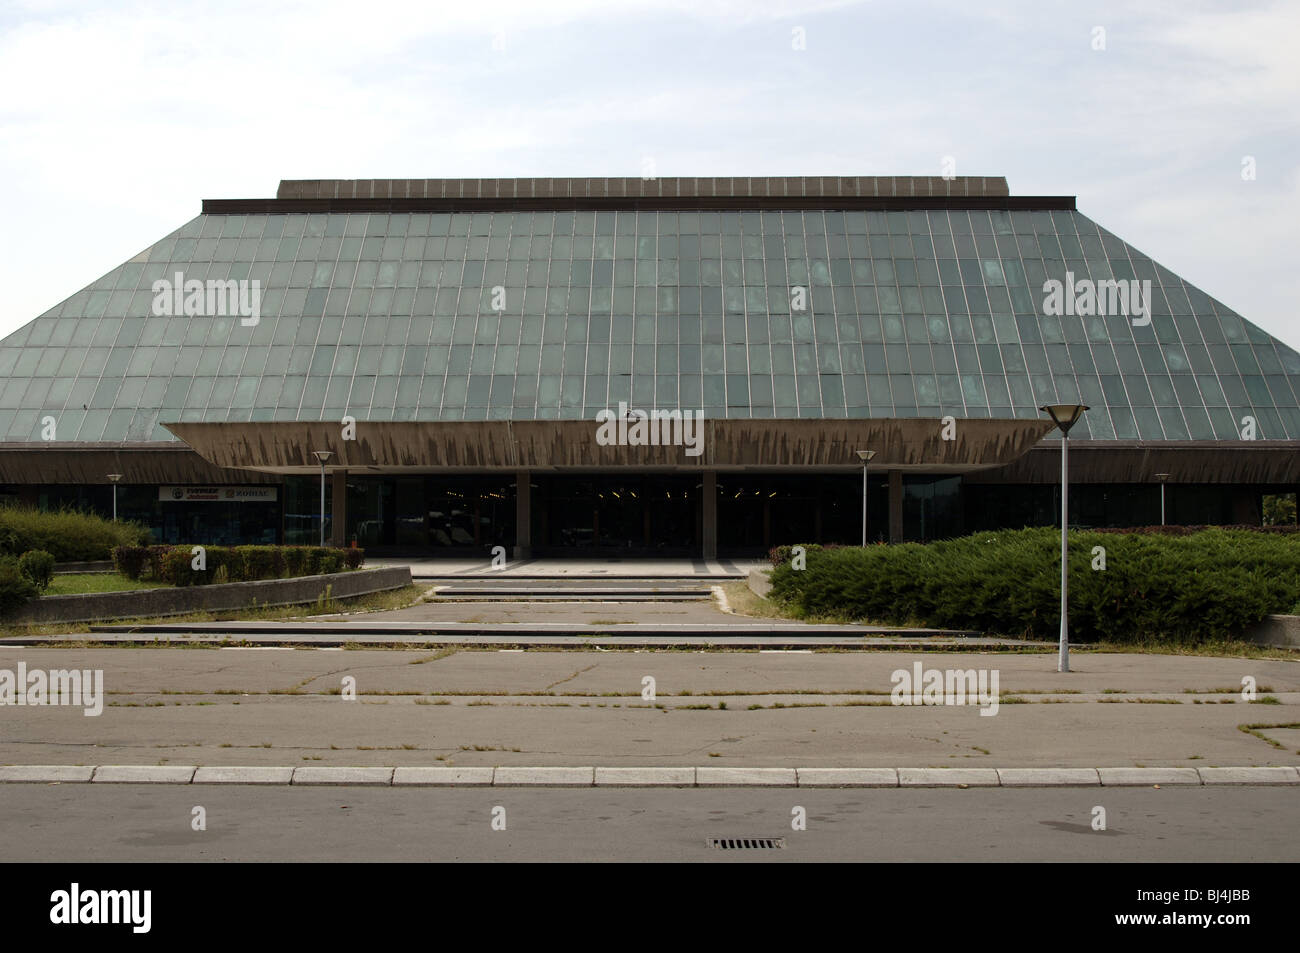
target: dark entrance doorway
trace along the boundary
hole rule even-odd
[[[582,476],[534,475],[532,500],[534,555],[576,555],[580,552],[595,552],[610,555],[698,555],[700,544],[700,492],[702,481],[700,475]]]

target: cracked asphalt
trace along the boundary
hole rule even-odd
[[[1183,766],[1300,764],[1300,666],[1295,661],[1075,653],[1072,673],[1056,673],[1054,655],[1010,653],[596,651],[29,648],[0,646],[0,667],[103,669],[107,701],[100,717],[84,717],[79,708],[0,707],[0,763],[40,764],[459,765],[978,766]],[[917,662],[929,669],[987,669],[999,675],[999,705],[995,716],[981,716],[978,706],[891,706],[892,673]],[[1276,703],[1248,703],[1240,695],[1245,676]]]

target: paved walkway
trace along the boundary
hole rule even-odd
[[[424,767],[841,768],[1183,768],[1300,765],[1300,664],[1286,660],[1078,653],[1072,673],[1057,673],[1054,655],[922,652],[430,651],[239,649],[212,650],[0,647],[0,669],[87,669],[103,671],[103,712],[88,718],[78,706],[1,708],[0,764],[49,765]],[[978,705],[892,705],[895,673],[916,667],[997,672],[998,708]],[[1254,678],[1264,704],[1249,704],[1240,694],[1244,676]],[[350,684],[357,699],[342,696]]]

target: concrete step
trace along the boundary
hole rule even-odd
[[[709,587],[688,586],[517,586],[441,585],[434,587],[433,593],[439,598],[462,600],[484,600],[505,599],[535,601],[593,600],[600,601],[673,601],[706,600],[712,597]]]
[[[463,579],[435,584],[433,592],[440,599],[473,601],[508,600],[539,601],[697,601],[711,599],[711,589],[708,583],[692,577],[627,579],[615,580],[585,578],[554,579]]]

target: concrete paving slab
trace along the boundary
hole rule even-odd
[[[189,784],[197,770],[196,766],[165,765],[109,765],[96,767],[92,780],[98,783],[156,783]]]
[[[1092,768],[1001,768],[997,770],[1001,785],[1005,787],[1022,787],[1099,786],[1101,782],[1097,770]]]
[[[1209,767],[1196,769],[1203,784],[1300,784],[1300,769],[1288,766],[1260,766],[1258,767]]]
[[[494,786],[524,786],[531,785],[554,786],[594,786],[595,767],[498,767],[495,769]]]
[[[1202,783],[1196,768],[1158,768],[1112,767],[1098,769],[1102,785],[1107,786],[1123,786],[1165,784],[1198,784]]]
[[[595,772],[595,786],[644,787],[658,786],[691,787],[696,784],[695,775],[696,769],[688,767],[596,767]]]
[[[909,787],[986,786],[999,786],[998,770],[991,768],[898,768],[900,786]]]
[[[889,768],[797,768],[798,783],[799,787],[899,787],[899,782],[897,769]]]
[[[13,765],[0,767],[0,783],[11,782],[54,783],[83,783],[91,781],[95,768],[91,766],[59,765]]]
[[[696,772],[696,782],[698,786],[757,786],[766,785],[795,787],[799,783],[796,768],[767,768],[697,767]]]
[[[209,766],[198,768],[193,778],[194,784],[263,784],[286,785],[291,783],[294,769],[290,767],[258,766]]]
[[[492,767],[426,766],[428,767],[396,767],[392,781],[393,786],[487,786],[492,784],[494,771]]]
[[[297,785],[391,785],[394,772],[394,767],[322,767],[298,767],[294,769],[292,784]]]

